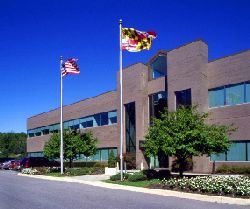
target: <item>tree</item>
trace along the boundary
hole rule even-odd
[[[167,155],[176,157],[176,161],[179,165],[179,173],[182,178],[187,161],[194,156],[199,156],[205,154],[211,155],[209,154],[224,152],[228,150],[230,143],[228,135],[236,129],[232,125],[228,126],[222,125],[210,125],[204,122],[209,115],[206,113],[199,113],[196,107],[180,107],[175,111],[171,112],[166,110],[162,113],[159,119],[153,117],[153,125],[149,128],[148,133],[145,138],[146,138],[144,146],[145,155],[149,157],[150,156],[158,156],[159,152],[163,152]]]
[[[18,157],[25,156],[26,154],[26,143],[27,135],[24,133],[15,133],[9,132],[11,133],[0,133],[0,157]]]
[[[84,154],[86,156],[94,155],[96,152],[97,146],[96,148],[97,140],[93,135],[91,132],[81,133],[77,132],[73,130],[65,130],[64,133],[63,137],[64,141],[64,158],[65,160],[69,160],[71,168],[73,160],[77,158],[80,154]],[[60,136],[58,133],[54,133],[49,140],[45,145],[44,150],[44,155],[49,158],[59,158],[60,156]]]
[[[116,167],[116,158],[113,151],[112,149],[109,155],[108,162],[108,166],[109,168],[113,168]]]

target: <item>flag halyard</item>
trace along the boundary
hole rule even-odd
[[[80,74],[80,70],[77,64],[77,59],[73,58],[71,58],[69,59],[62,64],[62,68],[61,71],[62,77],[66,76],[68,74]]]
[[[156,38],[156,33],[154,32],[145,32],[137,30],[133,28],[122,28],[122,50],[126,50],[132,52],[137,52],[141,51],[145,49],[149,50],[152,44],[152,40]]]

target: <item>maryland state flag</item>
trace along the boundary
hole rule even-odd
[[[153,39],[156,38],[156,33],[154,32],[145,32],[137,30],[136,30],[133,28],[122,28],[122,49],[125,50],[132,52],[138,52],[145,49],[149,50],[151,46],[152,42]]]

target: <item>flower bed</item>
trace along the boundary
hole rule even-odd
[[[163,179],[161,183],[162,188],[167,189],[171,189],[184,191],[188,192],[201,193],[221,195],[239,196],[250,197],[250,179],[249,177],[239,176],[208,176],[204,177],[200,177],[188,178],[178,179],[174,178],[168,179]]]

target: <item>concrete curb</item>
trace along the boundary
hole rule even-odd
[[[88,185],[106,188],[110,189],[123,190],[131,191],[136,192],[151,194],[163,196],[177,197],[180,198],[189,199],[208,202],[217,203],[232,204],[250,206],[250,199],[236,198],[227,197],[223,196],[211,196],[198,194],[188,193],[176,191],[168,190],[154,189],[142,188],[140,187],[126,186],[115,184],[107,183],[99,181],[86,181],[82,180],[74,179],[70,177],[54,177],[39,175],[35,175],[17,174],[20,176],[30,177],[35,178],[54,181],[68,182],[75,183],[87,184]]]

